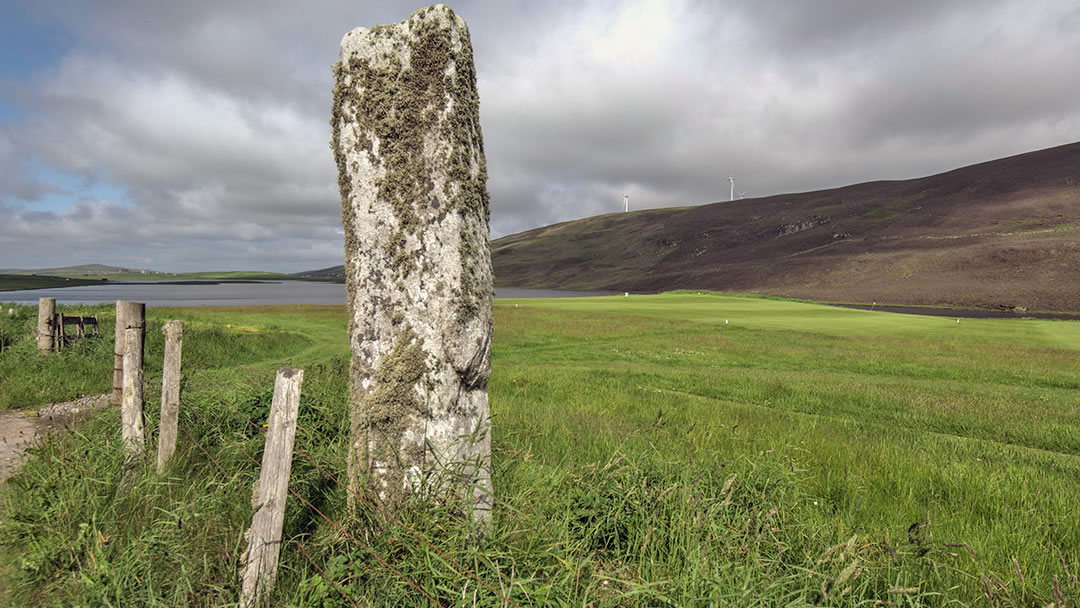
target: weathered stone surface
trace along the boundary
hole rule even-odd
[[[464,495],[475,520],[486,520],[490,510],[490,441],[487,390],[490,366],[492,276],[488,238],[489,199],[471,46],[466,23],[443,4],[419,10],[402,23],[350,31],[343,39],[335,74],[331,145],[338,168],[346,246],[345,259],[352,355],[352,453],[349,482],[391,508],[421,489],[428,496]]]

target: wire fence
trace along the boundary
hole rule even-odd
[[[341,480],[339,459],[348,458],[342,453],[327,456],[325,428],[312,429],[300,424],[293,415],[295,429],[303,438],[303,445],[296,445],[290,437],[285,491],[308,511],[302,525],[284,526],[276,533],[286,539],[275,554],[270,586],[276,573],[277,557],[283,552],[293,559],[300,558],[324,579],[348,605],[357,606],[369,604],[325,563],[341,554],[313,551],[306,539],[330,528],[374,560],[358,565],[369,570],[380,569],[434,607],[454,603],[452,582],[468,581],[485,590],[503,606],[520,607],[510,596],[514,583],[504,592],[441,547],[433,539],[372,498]],[[170,444],[179,439],[188,445],[186,471],[189,476],[198,470],[190,459],[192,447],[205,456],[227,484],[237,485],[252,472],[262,484],[261,472],[269,468],[258,458],[261,447],[250,439],[267,436],[270,424],[268,397],[277,394],[267,382],[265,365],[223,367],[187,364],[181,373],[178,356],[171,374],[167,355],[163,375],[179,383],[180,398],[172,404]],[[123,392],[124,443],[133,451],[128,462],[136,462],[135,451],[146,449],[144,396],[162,393],[162,417],[158,429],[159,436],[165,437],[165,393],[171,381],[156,374],[142,375],[146,327],[144,317],[130,321],[124,341],[118,333],[113,357],[125,359],[112,371],[135,381],[134,398],[129,400],[127,381],[120,387]],[[378,546],[389,537],[400,541],[402,537],[415,541],[414,546],[423,548],[430,571],[407,571],[399,555]],[[342,510],[326,509],[325,496],[312,496],[314,471],[318,480],[349,500],[344,520],[330,516]],[[291,464],[297,456],[305,465],[306,477],[296,482],[291,476]],[[237,468],[236,458],[221,449],[226,444],[255,468],[247,470]],[[129,437],[130,400],[136,401],[138,428]],[[180,454],[173,448],[159,451],[158,472],[162,471],[167,459]],[[241,596],[241,605],[262,604],[266,598],[265,589],[254,597]],[[137,363],[131,363],[125,353],[130,350],[138,354]],[[173,339],[168,337],[179,351],[179,333]],[[248,533],[253,543],[254,518]],[[318,450],[323,462],[311,453]],[[292,360],[285,360],[282,365],[291,366]],[[263,506],[252,506],[256,514]],[[499,586],[505,585],[500,573]],[[304,529],[294,535],[295,527]]]
[[[259,470],[262,466],[253,446],[245,447],[236,437],[238,433],[249,436],[252,432],[266,436],[268,424],[262,424],[253,417],[251,403],[253,397],[262,408],[266,393],[265,371],[249,367],[238,367],[230,370],[231,381],[226,395],[223,385],[196,381],[208,368],[185,369],[180,406],[187,415],[182,417],[179,429],[184,441],[198,449],[227,480],[231,472],[214,456],[215,446],[206,437],[219,438]],[[357,492],[329,470],[336,467],[315,457],[300,445],[293,445],[293,454],[317,472],[319,480],[343,492],[365,510],[377,524],[375,528],[385,533],[395,530],[412,539],[436,556],[456,580],[469,580],[485,590],[502,605],[520,608],[510,595],[484,579],[477,571],[461,563],[426,535],[362,492]],[[382,568],[402,584],[413,590],[431,606],[445,606],[436,596],[447,594],[442,585],[435,589],[427,589],[414,577],[394,566],[392,556],[379,553],[373,543],[366,542],[347,524],[332,517],[317,505],[318,499],[304,496],[302,487],[290,481],[287,493],[311,512],[316,522],[330,527],[368,555]],[[303,534],[294,534],[285,528],[281,552],[300,557],[332,587],[347,605],[358,606],[365,605],[349,590],[346,581],[337,580],[324,563],[320,564],[306,545]],[[190,397],[195,395],[230,415],[244,431],[234,427],[205,413]],[[318,447],[318,442],[326,439],[318,433],[298,423],[296,429],[306,446]],[[198,439],[198,433],[188,429],[193,423],[204,425],[203,442]]]

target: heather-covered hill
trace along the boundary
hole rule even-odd
[[[1080,142],[1001,159],[913,180],[872,182],[827,190],[697,206],[603,215],[554,225],[500,238],[491,244],[498,286],[654,292],[681,288],[752,292],[827,301],[1080,311]]]

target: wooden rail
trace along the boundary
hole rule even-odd
[[[63,350],[64,346],[77,339],[99,335],[97,317],[90,315],[66,315],[56,312],[56,298],[39,298],[38,320],[37,327],[37,345],[40,352],[45,353]],[[74,333],[69,335],[67,326],[75,326]]]
[[[55,313],[52,325],[55,330],[55,338],[56,350],[62,350],[64,346],[75,340],[91,336],[99,336],[97,316],[87,315],[65,315],[61,313]],[[70,335],[67,330],[67,326],[75,326],[75,335]]]

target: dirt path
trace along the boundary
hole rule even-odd
[[[18,471],[25,459],[27,448],[33,446],[36,441],[54,431],[65,428],[69,424],[83,418],[91,412],[109,405],[109,394],[84,397],[72,401],[50,405],[34,412],[27,413],[22,411],[0,411],[0,494],[3,490],[3,482]]]
[[[38,441],[53,432],[61,432],[72,423],[82,419],[93,412],[109,405],[109,394],[84,397],[67,402],[54,404],[29,413],[22,411],[0,411],[0,497],[3,493],[6,480],[17,472],[27,457],[26,450]],[[12,565],[5,560],[0,566],[0,606],[10,605]]]

